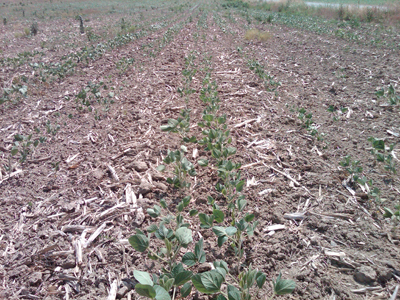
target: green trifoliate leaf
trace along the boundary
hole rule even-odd
[[[168,292],[162,287],[158,285],[156,285],[155,284],[154,289],[156,293],[156,294],[154,298],[157,300],[171,300],[171,298]]]
[[[135,278],[140,284],[153,286],[153,281],[149,273],[137,270],[134,270],[134,276]]]
[[[246,222],[251,222],[254,218],[255,217],[254,214],[246,214],[245,218],[244,218]]]
[[[241,300],[240,294],[239,290],[235,287],[231,285],[228,285],[227,289],[228,295],[228,300]]]
[[[262,272],[258,271],[260,272],[257,272],[256,279],[257,286],[261,289],[263,286],[266,280],[266,275]]]
[[[195,248],[195,254],[196,258],[199,263],[204,263],[206,259],[206,255],[203,249],[203,238],[202,238],[196,243]]]
[[[274,293],[277,295],[282,295],[292,293],[296,286],[295,282],[293,280],[289,280],[281,279],[281,274],[279,274],[276,280],[277,281],[273,281],[273,285]]]
[[[220,290],[221,285],[224,280],[223,276],[218,272],[216,270],[212,270],[207,272],[206,272],[192,276],[192,282],[195,287],[199,292],[207,294],[211,294],[218,293]]]
[[[189,229],[185,227],[181,227],[176,230],[175,235],[177,239],[182,246],[186,248],[187,246],[188,245],[193,242],[192,235],[192,231]]]
[[[215,221],[218,223],[222,223],[224,220],[224,214],[221,210],[215,209],[213,211],[214,218],[215,216]]]
[[[240,181],[236,186],[236,190],[237,192],[241,192],[243,190],[244,184],[245,183],[244,180]]]
[[[197,260],[195,254],[191,252],[186,252],[182,258],[182,263],[190,267],[195,265]]]
[[[144,285],[139,283],[135,285],[135,290],[139,295],[144,296],[148,298],[154,299],[156,295],[156,292],[153,286],[148,285]]]
[[[146,229],[146,230],[148,233],[152,233],[156,231],[158,228],[156,224],[153,224],[149,225]]]
[[[191,271],[183,271],[176,275],[174,285],[176,286],[180,286],[184,284],[190,280],[193,274]]]
[[[156,169],[161,172],[163,172],[165,169],[166,168],[165,165],[159,165]]]
[[[165,289],[167,291],[169,291],[172,287],[174,283],[174,278],[169,278],[166,276],[162,279],[164,280],[160,280],[160,284],[159,285]]]
[[[145,252],[149,245],[149,243],[148,239],[145,235],[137,234],[133,236],[132,236],[128,239],[129,243],[133,246],[134,249],[140,252]]]
[[[219,247],[221,247],[223,244],[224,243],[228,240],[228,237],[226,236],[220,236],[219,238],[218,236],[217,242]]]
[[[237,232],[237,228],[232,226],[225,228],[225,231],[228,236],[232,236]]]
[[[199,165],[203,167],[204,167],[208,165],[208,160],[206,159],[199,159],[198,162]]]
[[[198,212],[199,211],[195,209],[191,209],[193,210],[190,210],[189,214],[191,217],[195,216]]]
[[[183,298],[187,297],[190,293],[192,288],[192,284],[190,282],[186,282],[188,283],[185,283],[182,287],[180,291],[181,295]]]
[[[212,229],[213,231],[216,235],[218,237],[226,236],[225,228],[220,226],[214,226]]]

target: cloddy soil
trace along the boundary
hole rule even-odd
[[[107,299],[114,279],[118,286],[117,298],[138,298],[137,294],[123,283],[133,278],[133,270],[138,269],[157,274],[160,266],[132,248],[127,241],[137,228],[143,230],[154,221],[145,212],[162,198],[175,199],[180,194],[166,183],[167,174],[156,171],[168,149],[178,149],[181,140],[173,134],[162,132],[159,128],[186,107],[191,109],[191,134],[201,138],[201,129],[197,126],[205,106],[199,98],[207,63],[211,68],[211,78],[217,83],[222,113],[226,113],[233,145],[238,150],[233,160],[241,163],[248,211],[254,213],[259,223],[255,235],[245,242],[245,264],[260,269],[272,280],[282,271],[282,277],[295,280],[297,287],[287,299],[388,299],[400,281],[399,226],[383,216],[383,207],[394,208],[400,197],[399,177],[375,159],[369,138],[383,139],[386,145],[394,144],[393,161],[396,165],[400,127],[398,105],[389,105],[384,97],[377,98],[376,91],[391,84],[398,90],[400,74],[400,56],[397,50],[374,47],[328,35],[323,35],[273,24],[249,23],[235,10],[227,17],[225,9],[208,10],[209,4],[188,4],[174,10],[175,4],[167,3],[136,7],[133,13],[118,11],[102,15],[90,10],[84,18],[94,36],[79,33],[79,22],[71,16],[37,20],[39,31],[35,36],[18,36],[32,21],[8,18],[8,23],[0,27],[1,48],[0,83],[2,88],[16,88],[0,106],[1,167],[0,186],[0,299]],[[208,155],[200,144],[188,144],[188,157],[196,165],[197,175],[190,190],[192,206],[204,213],[211,213],[207,195],[223,200],[213,188],[219,178],[211,169],[198,167],[191,155],[196,148],[201,158]],[[196,240],[204,236],[208,263],[222,258],[233,266],[235,256],[216,246],[216,239],[211,230],[200,229],[198,218],[187,216]],[[194,56],[195,74],[191,83],[194,92],[186,102],[177,89],[184,86],[185,57]],[[351,174],[340,164],[346,155],[363,168],[358,175],[372,181],[369,186],[353,182]],[[121,25],[121,18],[135,27],[132,32],[145,32],[114,46],[97,46],[128,32]],[[245,32],[252,27],[271,34],[266,41],[244,40]],[[266,84],[249,66],[250,61],[259,63],[274,82]],[[131,189],[145,214],[144,219],[126,197]],[[37,146],[27,144],[27,140],[15,143],[16,134],[36,140],[43,139]],[[82,48],[92,46],[102,48],[87,58]],[[272,294],[269,286],[259,294],[263,299]],[[67,55],[71,61],[67,71],[57,67],[65,63]],[[281,230],[271,231],[269,225],[284,225]],[[306,122],[311,113],[312,124],[308,131]],[[78,96],[87,86],[86,99]],[[380,195],[372,195],[373,188],[379,189]],[[11,155],[14,146],[21,152]],[[21,156],[25,142],[26,157]],[[193,294],[189,298],[207,298]],[[302,119],[299,111],[306,111]]]

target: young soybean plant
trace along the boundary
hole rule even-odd
[[[135,270],[134,275],[136,279],[140,283],[135,286],[136,292],[141,295],[152,299],[163,300],[167,300],[171,299],[169,292],[172,289],[172,299],[176,298],[178,291],[183,298],[190,294],[192,286],[189,282],[192,278],[193,272],[189,269],[199,263],[205,262],[205,253],[203,249],[203,238],[196,243],[194,253],[187,251],[183,257],[180,256],[182,249],[186,249],[193,241],[192,232],[189,228],[191,224],[185,223],[182,212],[190,203],[190,196],[185,196],[177,206],[177,212],[175,215],[167,208],[170,207],[163,198],[160,202],[161,207],[157,205],[147,211],[152,218],[161,218],[160,224],[152,224],[146,228],[147,234],[137,229],[135,234],[128,239],[130,243],[138,252],[148,252],[148,258],[160,261],[163,265],[161,276],[151,275],[148,273]],[[149,244],[153,237],[154,233],[154,238],[162,242],[164,247],[150,247]],[[196,210],[191,210],[190,215],[195,214]],[[162,214],[163,210],[167,213]]]
[[[368,139],[372,144],[373,148],[371,151],[372,154],[376,156],[377,161],[385,163],[385,167],[384,165],[385,170],[390,171],[394,174],[396,174],[396,164],[393,158],[392,152],[396,144],[392,144],[388,146],[385,145],[385,141],[380,139],[376,139],[373,137],[368,138]]]
[[[180,189],[190,188],[190,183],[188,180],[188,175],[192,177],[197,175],[193,164],[186,158],[185,154],[189,150],[187,150],[186,146],[182,145],[180,150],[172,151],[168,150],[168,155],[164,158],[163,162],[168,165],[173,163],[173,172],[174,176],[172,178],[168,177],[166,181],[175,188]],[[157,167],[157,171],[164,172],[167,167],[162,164]]]

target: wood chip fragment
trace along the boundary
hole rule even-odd
[[[106,223],[103,223],[96,231],[92,233],[92,234],[83,246],[85,248],[87,248],[101,233],[105,228],[106,227]]]
[[[356,294],[364,294],[368,291],[382,290],[381,289],[383,288],[379,287],[363,287],[365,288],[355,289],[354,289],[350,291]]]
[[[115,170],[111,165],[107,165],[108,168],[111,173],[114,180],[119,181],[119,178]]]
[[[17,171],[11,173],[11,174],[4,176],[2,180],[0,180],[0,184],[9,179],[10,178],[11,178],[19,174],[23,173],[23,170],[20,169],[16,170]]]
[[[288,213],[283,215],[284,219],[293,220],[302,220],[306,218],[306,217],[305,213]]]
[[[285,225],[281,224],[277,224],[269,226],[268,226],[265,228],[264,229],[265,232],[270,231],[284,230],[286,227]]]
[[[234,126],[234,128],[238,128],[243,126],[249,124],[256,122],[256,121],[259,122],[261,121],[261,116],[258,117],[258,118],[246,120],[246,121],[239,123]]]
[[[116,299],[118,284],[117,285],[117,280],[115,279],[112,283],[110,287],[109,296],[108,294],[107,300],[114,300]]]
[[[399,290],[399,286],[398,284],[395,288],[395,289],[389,300],[394,300],[398,297],[397,296]]]
[[[324,253],[324,254],[328,256],[341,257],[345,257],[346,255],[346,253],[342,252],[337,252],[325,250]]]

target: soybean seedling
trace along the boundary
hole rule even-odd
[[[373,148],[370,152],[375,156],[377,161],[385,164],[384,168],[386,169],[384,170],[390,171],[394,174],[396,174],[396,164],[393,158],[392,150],[393,152],[395,145],[396,144],[392,144],[388,146],[386,145],[384,140],[380,139],[377,139],[373,137],[368,138],[368,139],[372,144]]]

